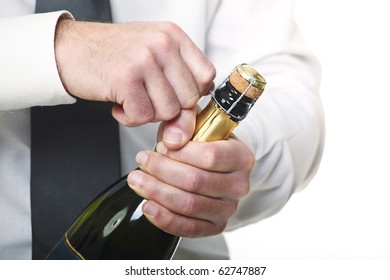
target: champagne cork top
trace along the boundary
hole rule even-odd
[[[255,100],[263,93],[266,83],[265,79],[253,68],[246,64],[242,64],[237,66],[234,70],[229,77],[229,81],[235,89],[241,93],[245,92],[245,96]]]

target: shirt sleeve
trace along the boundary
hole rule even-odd
[[[73,18],[70,14],[64,11],[49,13],[37,14],[15,17],[0,18],[0,37],[2,42],[0,46],[0,111],[6,111],[27,108],[34,106],[45,106],[75,103],[75,98],[68,94],[65,90],[61,82],[57,69],[54,48],[55,30],[58,20],[62,17]]]
[[[235,129],[235,133],[254,153],[256,161],[251,177],[251,192],[241,200],[236,214],[230,219],[227,230],[231,230],[261,220],[278,212],[287,202],[293,193],[305,187],[317,171],[323,151],[325,134],[323,110],[319,94],[320,74],[320,65],[306,45],[293,18],[293,0],[266,0],[262,1],[248,0],[236,1],[227,0],[221,1],[209,29],[207,50],[210,58],[218,69],[232,69],[235,65],[245,62],[257,69],[267,82],[266,89],[244,121]],[[227,76],[227,72],[219,73],[220,77]]]

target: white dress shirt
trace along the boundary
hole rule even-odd
[[[294,192],[305,187],[317,170],[322,153],[324,140],[324,122],[322,108],[318,92],[320,76],[320,66],[305,44],[293,19],[293,0],[185,0],[145,0],[141,1],[125,0],[110,0],[114,22],[170,20],[177,23],[209,57],[217,69],[217,84],[238,64],[245,62],[257,69],[267,80],[266,90],[249,115],[235,130],[235,134],[247,144],[257,159],[251,178],[251,193],[241,200],[237,213],[230,220],[226,230],[232,230],[258,221],[274,214],[282,208]],[[31,259],[30,166],[30,121],[29,108],[38,105],[70,104],[76,101],[64,89],[58,76],[54,53],[54,36],[56,23],[62,12],[33,15],[36,0],[1,0],[0,5],[0,226],[0,259]],[[134,168],[134,157],[138,151],[152,148],[155,139],[157,123],[134,128],[120,127],[120,133],[123,175]],[[228,251],[221,235],[212,237],[193,239],[183,238],[176,255],[177,258],[228,258]]]

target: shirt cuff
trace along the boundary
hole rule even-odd
[[[74,103],[76,99],[66,92],[59,76],[56,63],[54,47],[55,33],[57,23],[59,19],[64,17],[72,20],[72,15],[65,11],[30,15],[26,16],[6,18],[0,19],[0,35],[2,39],[2,46],[0,54],[0,72],[2,79],[0,79],[0,111],[13,110],[27,108],[35,106],[49,106],[53,105]]]

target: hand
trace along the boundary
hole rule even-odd
[[[57,25],[55,49],[59,74],[64,86],[69,93],[82,99],[100,101],[110,101],[116,103],[112,111],[113,116],[121,123],[128,126],[136,126],[150,122],[165,120],[171,120],[179,114],[180,110],[193,107],[201,96],[208,93],[215,75],[214,67],[204,54],[176,24],[166,22],[152,23],[107,24],[99,23],[81,22],[63,19]]]
[[[211,143],[190,141],[183,147],[176,150],[168,149],[163,141],[157,144],[157,152],[149,151],[140,152],[135,159],[142,170],[132,171],[128,177],[128,182],[131,188],[137,193],[148,200],[143,206],[144,215],[155,225],[165,231],[175,235],[187,237],[198,237],[214,235],[222,232],[225,228],[230,217],[235,213],[239,200],[249,192],[249,178],[254,162],[254,157],[250,150],[238,139],[233,136],[228,140],[216,141]],[[180,125],[185,123],[184,118],[180,117]]]

